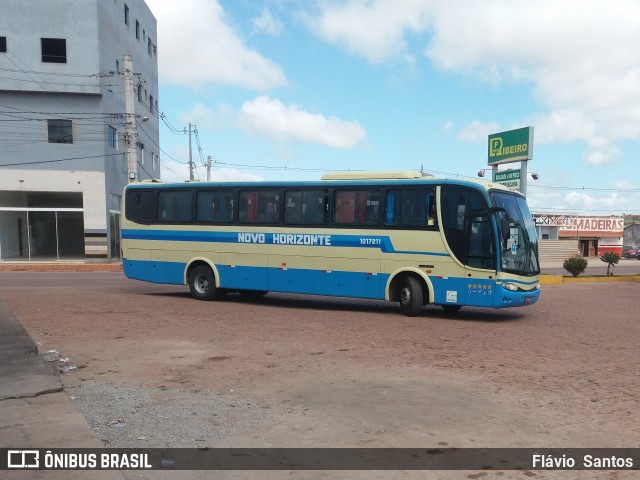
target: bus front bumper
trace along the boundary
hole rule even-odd
[[[503,308],[534,305],[538,301],[540,294],[540,288],[538,284],[532,290],[524,290],[519,288],[516,290],[512,290],[513,284],[506,282],[505,283],[497,284],[494,294],[494,308]],[[504,287],[506,285],[512,288]]]

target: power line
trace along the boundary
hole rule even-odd
[[[116,154],[107,154],[91,156],[66,158],[60,159],[39,161],[27,162],[23,162],[4,164],[0,164],[0,168],[2,167],[17,166],[29,165],[44,164],[64,162],[68,161],[90,159],[107,157],[118,156],[122,153],[118,153]]]

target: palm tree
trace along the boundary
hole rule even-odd
[[[602,261],[608,264],[607,269],[607,276],[612,275],[611,273],[610,275],[610,268],[619,262],[620,258],[620,256],[616,253],[610,252],[606,252],[599,257],[601,261]]]

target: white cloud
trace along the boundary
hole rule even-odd
[[[497,132],[501,130],[499,124],[495,123],[485,123],[475,120],[474,120],[463,128],[458,134],[459,139],[473,143],[487,143],[488,139],[488,135]]]
[[[182,125],[186,125],[190,123],[200,129],[211,129],[232,124],[234,120],[235,113],[231,107],[227,105],[220,105],[215,111],[207,107],[201,103],[196,103],[189,109],[179,114],[178,118]]]
[[[269,9],[265,7],[262,11],[260,16],[253,19],[252,21],[255,31],[259,33],[263,33],[268,35],[277,36],[281,35],[283,29],[283,25],[281,21],[277,18],[272,15]]]
[[[159,73],[161,80],[172,84],[194,86],[213,84],[240,86],[260,90],[265,90],[286,85],[287,80],[281,67],[245,45],[239,34],[230,25],[218,0],[184,0],[180,1],[146,0],[158,22],[158,38]]]
[[[424,30],[426,26],[425,17],[426,9],[424,0],[395,0],[391,1],[379,0],[352,0],[345,3],[323,3],[318,15],[313,16],[309,14],[303,16],[305,23],[315,34],[326,41],[344,46],[349,51],[363,56],[373,63],[378,63],[400,54],[405,50],[406,44],[404,37],[407,32]]]
[[[262,95],[243,104],[239,113],[240,126],[250,133],[263,135],[280,141],[289,140],[298,140],[325,145],[332,148],[345,149],[353,148],[365,142],[367,137],[366,131],[356,122],[342,120],[336,117],[325,117],[324,115],[306,112],[295,105],[285,105],[278,100]]]
[[[539,115],[536,131],[536,142],[548,143],[585,141],[584,164],[603,165],[614,162],[620,154],[617,143],[623,140],[640,138],[640,51],[640,3],[636,0],[539,0],[533,4],[528,0],[458,0],[438,1],[410,0],[348,0],[340,3],[321,1],[316,17],[306,16],[306,23],[316,35],[328,42],[336,44],[375,63],[397,59],[407,55],[411,41],[425,37],[424,55],[440,70],[473,76],[493,83],[518,82],[530,86],[532,94],[546,111]],[[462,131],[461,136],[469,136],[469,131]]]
[[[574,191],[569,193],[565,197],[565,202],[571,207],[577,207],[580,209],[588,208],[592,207],[597,204],[596,199],[589,195],[584,193],[579,193]]]
[[[219,168],[221,169],[213,168],[211,175],[211,180],[219,182],[257,182],[264,181],[264,177],[252,173],[248,171],[245,171],[233,168]]]

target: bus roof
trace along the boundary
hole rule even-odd
[[[414,183],[437,184],[441,185],[450,184],[475,184],[486,190],[492,189],[511,192],[521,196],[521,193],[498,183],[469,177],[451,178],[437,178],[431,175],[425,175],[418,171],[408,170],[406,171],[365,171],[343,172],[329,172],[323,175],[321,180],[287,181],[239,181],[219,182],[215,181],[207,182],[195,181],[173,182],[165,182],[161,180],[146,180],[129,184],[124,188],[149,187],[171,188],[180,187],[229,187],[234,188],[259,187],[290,187],[301,186],[322,188],[332,185],[341,185],[349,183],[353,185],[370,186],[381,185],[382,181],[386,185],[408,185]]]
[[[392,180],[411,179],[436,178],[432,175],[423,173],[418,171],[410,170],[402,170],[398,171],[348,171],[328,172],[321,176],[321,180]]]

